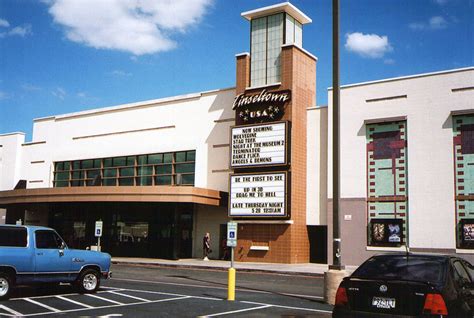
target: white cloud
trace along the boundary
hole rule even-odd
[[[0,17],[0,27],[9,27],[10,25],[8,21],[4,19],[2,19]]]
[[[33,34],[32,33],[32,28],[30,24],[25,24],[25,25],[12,28],[8,33],[11,36],[17,35],[18,36],[24,37],[27,35]]]
[[[447,22],[443,17],[439,16],[435,16],[429,19],[429,27],[432,29],[443,29],[447,27]]]
[[[30,24],[24,24],[24,25],[11,28],[4,32],[0,32],[0,38],[3,38],[9,36],[17,36],[24,37],[32,34],[32,28]]]
[[[132,73],[123,71],[124,70],[114,70],[108,74],[118,77],[127,77],[132,76]]]
[[[436,4],[440,5],[444,5],[449,1],[447,0],[433,0]]]
[[[440,16],[433,16],[426,22],[414,22],[409,24],[409,27],[414,30],[435,30],[444,29],[447,27],[448,23],[444,17]]]
[[[96,97],[95,97],[84,91],[78,91],[76,94],[76,96],[80,102],[85,103],[91,103],[91,102],[95,103],[99,101],[101,99]]]
[[[183,32],[200,22],[213,0],[163,0],[159,1],[137,0],[53,0],[46,2],[50,6],[49,11],[55,22],[65,27],[66,37],[73,42],[81,43],[94,48],[125,51],[138,55],[150,54],[175,48],[177,44],[171,38],[172,33]]]
[[[62,100],[64,100],[67,94],[65,90],[63,88],[59,87],[58,87],[52,91],[52,95]]]
[[[0,100],[4,100],[9,98],[9,96],[6,92],[2,91],[0,91]]]
[[[414,22],[409,24],[409,28],[411,28],[413,30],[422,30],[426,28],[426,24],[419,22]]]
[[[28,83],[25,83],[21,85],[21,88],[26,91],[37,91],[41,90],[41,87]]]
[[[391,65],[395,64],[395,60],[390,58],[384,60],[384,64]]]
[[[387,36],[380,36],[376,34],[365,34],[358,32],[346,34],[346,39],[345,48],[349,51],[354,52],[364,57],[373,58],[379,58],[383,57],[385,53],[392,51],[393,49],[390,44]]]

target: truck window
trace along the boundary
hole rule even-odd
[[[2,226],[0,229],[0,246],[7,247],[27,247],[27,232],[26,228],[20,227],[14,227]]]
[[[55,232],[47,230],[39,230],[35,232],[36,244],[36,248],[43,249],[60,249],[63,243],[63,241]]]

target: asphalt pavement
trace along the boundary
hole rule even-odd
[[[10,300],[0,302],[0,316],[53,316],[82,317],[86,316],[133,317],[284,317],[330,317],[332,308],[323,302],[323,279],[317,276],[293,275],[278,273],[246,272],[237,270],[236,289],[236,301],[227,301],[227,272],[220,269],[196,268],[178,268],[144,265],[123,265],[113,264],[114,275],[112,279],[102,281],[102,288],[96,294],[79,294],[72,286],[66,285],[59,286],[21,287],[15,290]]]

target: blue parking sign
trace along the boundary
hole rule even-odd
[[[237,223],[235,222],[228,222],[227,227],[227,246],[230,247],[236,247],[237,245]]]
[[[101,221],[96,221],[95,226],[95,237],[100,237],[102,236],[103,222]]]

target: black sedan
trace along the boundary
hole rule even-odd
[[[379,255],[370,258],[361,265],[351,276],[344,278],[337,290],[333,317],[435,317],[474,317],[474,267],[464,259],[447,255],[437,255],[404,253],[400,254]]]

